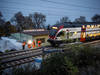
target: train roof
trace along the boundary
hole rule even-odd
[[[75,27],[81,27],[83,25],[95,25],[100,24],[100,22],[80,22],[82,23],[78,22],[80,23],[76,22],[65,22],[63,23],[52,25],[58,27],[62,25],[64,25],[64,28]]]

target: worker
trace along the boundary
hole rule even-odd
[[[22,48],[24,51],[26,43],[25,40],[22,44]]]
[[[28,48],[31,48],[31,44],[28,44]]]
[[[35,41],[33,39],[33,43],[32,44],[34,49],[35,45]]]
[[[41,41],[38,41],[38,47],[42,46],[41,45]]]

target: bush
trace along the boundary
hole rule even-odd
[[[72,58],[74,61],[73,60],[74,64],[78,64],[76,65],[81,67],[82,66],[93,65],[94,61],[95,63],[94,53],[94,49],[89,47],[86,47],[82,46],[84,47],[80,46],[79,47],[75,47],[73,48],[73,52],[70,54],[74,54],[72,56]]]
[[[10,50],[5,50],[5,54],[6,53],[10,52]]]
[[[68,39],[64,41],[66,41],[66,43],[71,43],[75,41],[72,39]]]
[[[67,54],[67,52],[65,53],[66,55],[75,66],[77,66],[78,69],[80,73],[80,75],[82,74],[82,68],[84,68],[84,70],[83,71],[88,74],[85,75],[91,74],[89,73],[92,73],[92,75],[96,75],[100,75],[100,73],[98,74],[97,73],[100,69],[100,64],[99,66],[100,62],[100,56],[99,56],[95,53],[100,52],[100,49],[98,48],[99,49],[91,47],[88,45],[89,46],[75,45],[71,45],[70,50]],[[97,64],[98,61],[99,64]],[[92,66],[92,70],[91,68]]]
[[[77,75],[78,71],[77,67],[73,65],[73,64],[65,55],[57,53],[56,54],[54,53],[51,57],[43,61],[42,66],[42,74],[44,75],[48,74],[49,75],[69,75],[69,74],[73,75]]]
[[[55,55],[55,53],[51,55],[52,56],[47,59],[43,61],[42,70],[42,74],[44,75],[48,74],[49,75],[62,75],[60,74],[65,75],[82,75],[82,68],[84,68],[84,73],[88,73],[86,75],[93,73],[92,75],[100,75],[96,73],[98,71],[99,73],[100,67],[100,66],[98,63],[97,65],[97,60],[100,64],[100,60],[99,56],[96,55],[95,51],[100,51],[99,50],[99,49],[97,50],[97,48],[90,47],[88,44],[88,46],[76,45],[71,45],[66,47],[68,48],[66,49],[68,49],[69,46],[69,50],[70,51],[66,50],[64,53],[59,53],[61,54],[57,53]],[[97,67],[98,65],[99,67],[98,67],[99,69],[97,69]],[[94,69],[89,68],[91,67]]]

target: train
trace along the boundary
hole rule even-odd
[[[78,41],[83,42],[94,40],[100,39],[100,23],[92,22],[89,22],[85,23],[66,23],[57,25],[53,25],[51,28],[49,35],[49,37],[48,42],[53,46],[58,46],[63,43],[66,43]]]

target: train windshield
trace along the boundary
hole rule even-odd
[[[51,29],[50,32],[50,36],[55,36],[57,32],[57,29]]]

